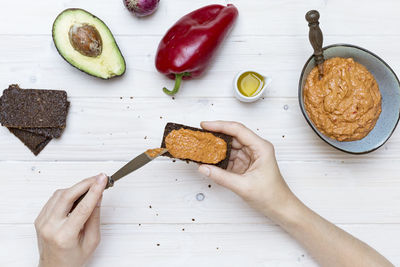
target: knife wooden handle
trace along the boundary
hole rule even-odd
[[[76,200],[75,201],[72,206],[71,210],[70,211],[71,214],[72,212],[80,202],[86,195],[89,192],[87,191]],[[114,181],[112,177],[110,176],[108,176],[108,181],[106,186],[105,189],[108,189],[109,187],[113,187],[114,183]]]

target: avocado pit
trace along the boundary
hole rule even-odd
[[[69,39],[71,44],[73,48],[81,54],[85,56],[92,57],[97,57],[101,55],[103,45],[101,36],[98,30],[94,26],[84,23],[86,24],[74,24],[70,27],[69,32]]]

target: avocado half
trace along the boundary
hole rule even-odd
[[[107,79],[123,75],[126,69],[126,64],[123,56],[110,30],[103,21],[92,14],[82,9],[72,8],[65,10],[58,15],[53,24],[52,33],[54,43],[60,55],[73,66],[84,72],[96,77]]]

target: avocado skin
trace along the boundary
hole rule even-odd
[[[119,77],[125,74],[126,70],[126,62],[124,57],[111,31],[108,27],[101,19],[89,12],[83,9],[79,8],[68,8],[64,10],[56,17],[56,18],[53,23],[52,28],[52,36],[53,42],[59,55],[67,62],[72,66],[77,69],[91,76],[105,80],[107,80]],[[124,69],[122,73],[121,74],[117,74],[106,78],[98,76],[88,72],[83,68],[77,65],[72,64],[63,54],[55,43],[55,27],[59,17],[64,13],[68,11],[81,11],[86,13],[91,16],[95,19],[99,20],[104,27],[108,29],[108,30],[111,34],[113,38],[113,42],[116,47],[119,51],[120,56],[124,64]]]

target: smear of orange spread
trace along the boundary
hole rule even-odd
[[[150,149],[145,152],[147,155],[153,158],[158,156],[162,153],[164,149],[162,148],[156,148],[154,149]]]
[[[185,129],[181,129],[177,130],[174,130],[169,133],[165,139],[166,147],[171,155],[176,158],[183,159],[188,159],[208,164],[216,164],[225,159],[227,151],[227,143],[222,139],[216,136],[211,133],[206,132],[196,131]]]

